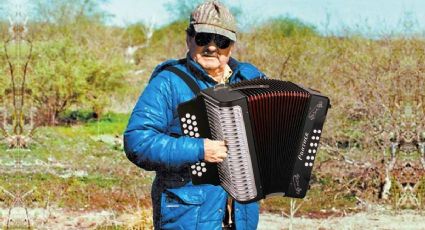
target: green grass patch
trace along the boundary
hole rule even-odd
[[[117,135],[121,135],[125,130],[130,114],[125,114],[107,113],[107,114],[103,116],[100,120],[93,120],[83,125],[84,131],[91,135],[99,135],[106,134]]]

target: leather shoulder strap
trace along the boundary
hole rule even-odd
[[[168,66],[170,67],[166,67],[165,70],[169,71],[175,74],[181,78],[189,87],[196,96],[200,91],[200,88],[196,82],[186,73],[174,66]]]

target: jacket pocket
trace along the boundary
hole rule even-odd
[[[161,229],[196,229],[199,217],[199,213],[201,206],[205,201],[205,195],[202,190],[194,186],[185,186],[180,188],[168,189],[163,192],[161,196]]]

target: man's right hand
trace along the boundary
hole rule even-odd
[[[204,139],[204,161],[212,163],[218,163],[223,161],[227,156],[227,148],[224,141],[217,141],[208,139]]]

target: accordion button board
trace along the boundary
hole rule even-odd
[[[257,79],[224,86],[208,88],[200,92],[194,99],[179,105],[178,110],[181,125],[182,133],[191,138],[206,138],[225,141],[228,149],[228,157],[222,162],[217,164],[200,161],[190,166],[190,172],[193,184],[207,184],[220,185],[236,200],[242,203],[247,203],[262,199],[268,196],[279,194],[285,196],[299,198],[304,197],[308,189],[311,173],[316,157],[325,119],[330,103],[328,98],[317,92],[287,81]]]

